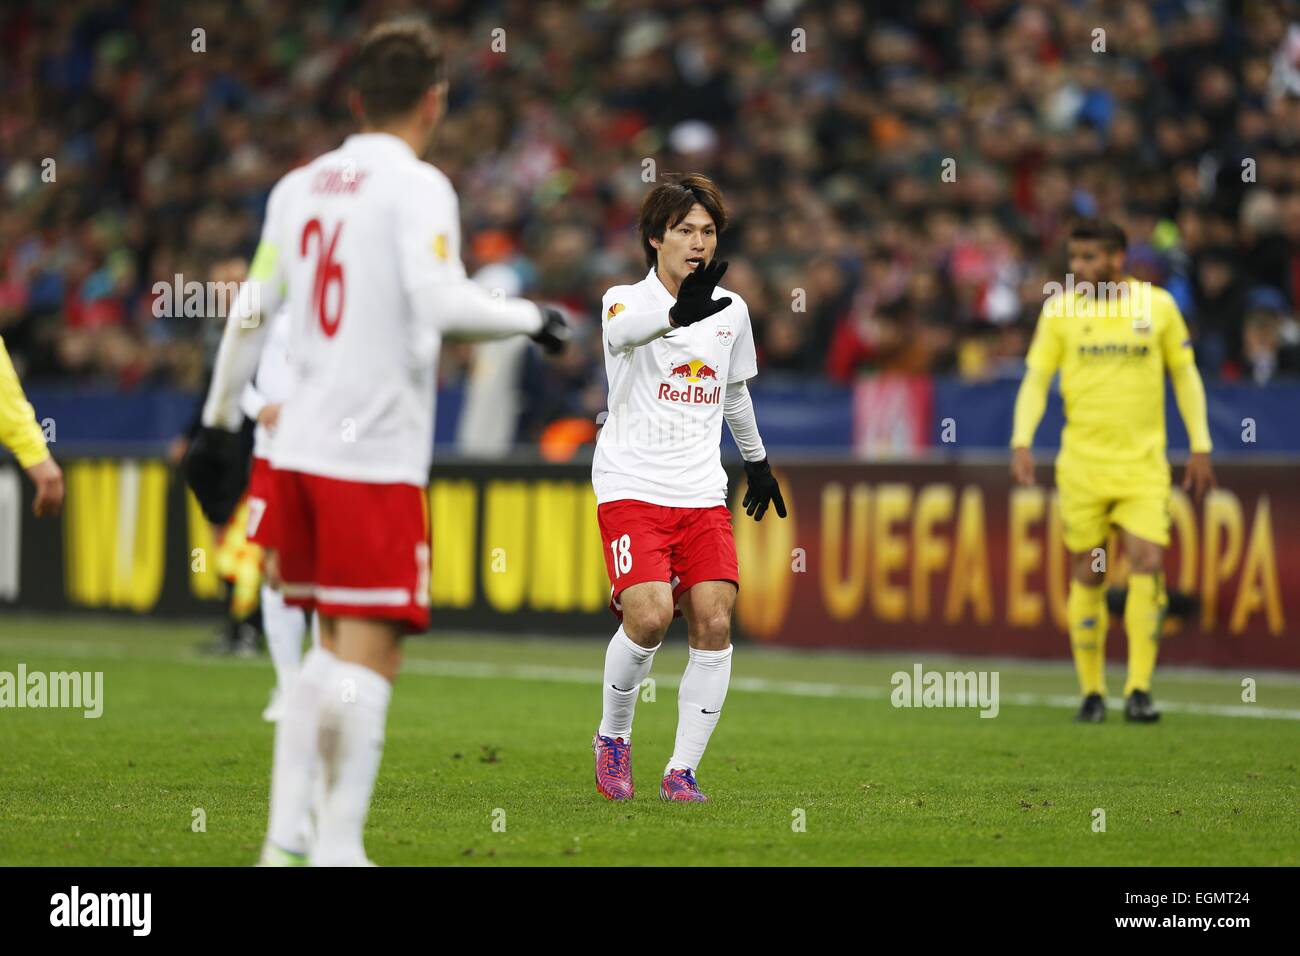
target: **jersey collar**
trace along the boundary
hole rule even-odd
[[[397,151],[413,158],[418,158],[408,143],[394,134],[382,132],[364,132],[351,134],[344,141],[344,148],[355,148],[388,150]]]
[[[644,281],[647,283],[651,295],[657,304],[663,304],[671,307],[677,300],[666,289],[659,278],[654,267],[651,267]]]

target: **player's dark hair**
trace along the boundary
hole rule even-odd
[[[444,80],[443,59],[436,36],[431,27],[418,20],[400,19],[381,23],[369,31],[362,41],[354,62],[352,84],[359,95],[366,120],[371,123],[383,123],[401,116],[414,108],[427,90]]]
[[[1087,218],[1074,223],[1069,236],[1070,240],[1089,240],[1101,242],[1111,251],[1127,251],[1127,237],[1123,229],[1113,222],[1096,218]]]
[[[651,238],[662,240],[667,230],[682,222],[696,203],[702,205],[712,219],[719,234],[725,230],[728,220],[728,213],[719,189],[709,178],[701,174],[670,174],[647,194],[640,207],[638,226],[648,266],[653,268],[657,260],[657,252],[650,242]]]

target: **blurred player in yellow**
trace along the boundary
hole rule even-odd
[[[11,450],[35,485],[33,512],[37,517],[58,515],[64,496],[64,484],[62,472],[48,450],[41,427],[36,422],[33,409],[24,394],[2,338],[0,340],[0,443]]]
[[[1152,706],[1151,687],[1166,603],[1162,562],[1169,539],[1170,468],[1165,452],[1165,373],[1167,368],[1192,448],[1183,485],[1198,498],[1214,484],[1204,388],[1196,367],[1186,324],[1169,293],[1125,274],[1126,235],[1109,221],[1085,220],[1071,231],[1068,247],[1070,276],[1066,286],[1045,303],[1026,361],[1027,370],[1014,407],[1011,472],[1018,485],[1034,484],[1033,435],[1043,415],[1052,378],[1059,368],[1066,421],[1055,467],[1065,544],[1072,557],[1067,614],[1072,651],[1084,699],[1076,720],[1099,723],[1105,716],[1104,650],[1108,619],[1104,588],[1107,557],[1103,551],[1112,527],[1119,527],[1130,569],[1124,618],[1128,647],[1125,718],[1134,722],[1154,722],[1160,715]]]

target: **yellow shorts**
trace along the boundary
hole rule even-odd
[[[1070,552],[1083,552],[1106,544],[1112,525],[1118,527],[1146,540],[1167,548],[1169,542],[1171,473],[1167,460],[1138,463],[1103,463],[1085,462],[1062,455],[1056,460],[1056,476],[1065,545]]]

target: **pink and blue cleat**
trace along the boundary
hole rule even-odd
[[[708,802],[708,797],[699,790],[692,769],[673,769],[662,780],[660,795],[663,800],[673,802]]]
[[[611,800],[625,800],[632,799],[634,792],[630,756],[631,744],[622,738],[608,738],[597,733],[593,739],[592,745],[595,758],[595,771],[596,787],[599,793]]]

